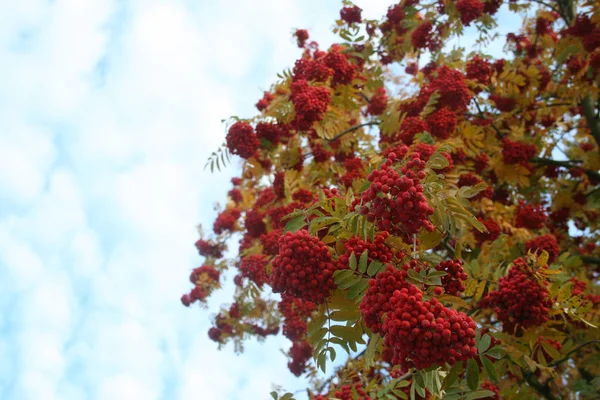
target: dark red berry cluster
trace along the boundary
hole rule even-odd
[[[517,102],[514,98],[502,96],[497,94],[490,94],[489,98],[495,105],[498,110],[502,112],[509,112],[513,110],[516,106]]]
[[[387,93],[385,87],[379,87],[376,92],[371,98],[369,104],[367,108],[367,114],[372,115],[378,115],[382,114],[386,107],[387,107],[388,99]]]
[[[217,234],[221,234],[227,231],[233,232],[235,229],[235,225],[237,221],[241,215],[241,211],[237,208],[231,208],[225,210],[219,214],[213,225],[213,231]]]
[[[211,265],[204,265],[192,270],[189,279],[191,283],[195,285],[189,294],[184,294],[181,299],[182,304],[187,307],[196,301],[202,301],[210,294],[213,289],[219,285],[220,272]]]
[[[245,217],[245,228],[249,236],[253,238],[257,238],[266,232],[266,226],[264,222],[264,214],[260,212],[253,208],[247,211]]]
[[[440,42],[435,38],[433,30],[433,25],[431,21],[424,21],[417,26],[415,30],[411,34],[411,42],[412,46],[416,49],[423,49],[428,48],[434,50],[438,47]]]
[[[463,282],[467,280],[468,276],[463,268],[463,261],[459,259],[455,259],[453,260],[447,260],[440,263],[434,268],[438,271],[442,271],[447,273],[447,275],[441,277],[442,285],[446,293],[455,296],[462,292],[466,291]]]
[[[217,259],[222,258],[223,256],[224,245],[220,244],[214,244],[202,239],[200,239],[194,243],[200,255],[205,257],[209,257]]]
[[[499,287],[482,299],[481,306],[493,308],[498,318],[503,324],[503,331],[511,332],[518,328],[524,328],[543,325],[548,319],[548,311],[551,306],[548,290],[542,282],[538,282],[534,275],[534,271],[521,257],[514,261],[507,275],[499,279]]]
[[[481,232],[473,227],[472,231],[474,236],[479,246],[486,242],[493,242],[499,237],[501,232],[500,227],[494,220],[490,219],[484,219],[478,216],[478,221],[482,223],[486,227],[487,231]]]
[[[284,136],[285,132],[281,125],[275,123],[259,122],[256,126],[256,134],[259,140],[267,140],[271,145],[277,145],[281,140],[282,136]]]
[[[485,58],[481,58],[478,54],[467,62],[466,67],[466,77],[486,86],[490,84],[493,71],[491,64]]]
[[[547,215],[544,206],[540,204],[526,204],[520,200],[516,210],[515,227],[531,229],[533,230],[542,228],[547,219]]]
[[[296,297],[319,304],[324,302],[334,288],[333,275],[335,268],[327,246],[316,237],[312,236],[305,229],[294,232],[288,232],[279,239],[279,254],[273,259],[273,269],[271,275],[271,285],[274,293],[289,293]]]
[[[283,220],[284,217],[292,212],[297,209],[303,209],[305,208],[303,204],[295,201],[285,206],[271,208],[266,212],[269,217],[271,222],[271,226],[276,229],[284,228],[288,221],[288,219]]]
[[[314,200],[315,202],[315,195],[312,191],[305,189],[300,189],[296,190],[292,195],[292,199],[295,201],[305,204],[311,204]]]
[[[371,398],[366,392],[363,387],[361,383],[356,383],[352,385],[344,385],[339,388],[335,393],[334,398],[341,400],[371,400]],[[358,397],[353,396],[353,390],[357,393]]]
[[[379,230],[388,232],[393,235],[400,236],[408,243],[412,243],[414,235],[418,233],[422,227],[431,232],[435,228],[428,218],[434,212],[423,193],[423,186],[420,182],[427,176],[424,170],[425,162],[420,159],[419,153],[412,153],[404,166],[398,171],[392,167],[397,158],[396,153],[390,153],[387,159],[380,169],[372,171],[367,178],[372,185],[363,192],[360,199],[354,200],[357,206],[361,202],[360,213],[366,216],[368,221],[374,223]],[[404,157],[408,151],[407,147],[402,147],[400,157]]]
[[[262,254],[257,255],[255,254],[244,257],[240,260],[239,269],[242,276],[247,278],[251,281],[255,283],[258,287],[262,287],[264,283],[268,281],[266,270],[266,266],[268,263],[268,257]]]
[[[308,130],[314,122],[321,120],[328,107],[331,98],[331,94],[329,88],[322,86],[310,86],[306,80],[298,80],[291,83],[291,92],[290,99],[294,105],[295,113],[295,119],[294,123],[297,129],[302,130]]]
[[[346,251],[338,259],[339,269],[349,268],[349,259],[353,251],[358,261],[358,259],[365,250],[368,252],[368,264],[375,260],[385,263],[391,262],[394,256],[394,252],[385,244],[385,241],[389,235],[389,233],[384,231],[377,234],[372,242],[364,240],[358,237],[353,237],[347,240],[344,244]]]
[[[499,392],[499,388],[489,381],[485,381],[485,382],[481,384],[481,388],[487,390],[494,392],[494,394],[495,395],[482,398],[482,399],[493,400],[501,400],[500,394]]]
[[[243,158],[247,159],[253,156],[259,148],[260,142],[254,131],[253,127],[247,122],[238,121],[229,128],[226,138],[227,146],[231,153],[238,155]]]
[[[546,251],[549,256],[548,263],[553,263],[559,255],[560,251],[560,247],[555,236],[551,234],[547,234],[542,236],[534,238],[526,242],[526,251],[538,252],[538,255],[542,251]]]
[[[265,91],[263,95],[263,98],[258,101],[255,106],[260,111],[262,111],[268,107],[274,98],[274,96],[269,92]]]
[[[272,231],[265,234],[261,235],[260,240],[263,246],[263,253],[270,256],[276,256],[279,252],[279,240],[283,233],[283,229],[277,229]]]
[[[446,108],[442,108],[427,116],[425,120],[427,127],[427,131],[432,135],[440,139],[447,139],[455,132],[457,125],[457,117],[455,113]]]
[[[398,270],[391,265],[387,265],[385,270],[379,273],[368,282],[369,286],[359,306],[366,326],[374,333],[381,333],[383,315],[393,309],[389,301],[395,291],[405,288],[409,285],[406,281],[407,271],[410,267],[409,265],[404,265],[402,270]],[[412,262],[416,268],[416,261]]]
[[[316,308],[315,303],[297,298],[287,293],[282,293],[282,301],[277,305],[280,312],[284,318],[283,327],[283,334],[292,341],[296,341],[305,339],[307,332],[307,319]]]
[[[361,15],[362,9],[357,6],[354,6],[350,7],[343,7],[340,11],[340,16],[342,20],[349,24],[357,23],[361,23],[362,19]]]
[[[288,367],[291,372],[296,376],[300,376],[306,371],[307,363],[312,356],[313,350],[310,344],[306,341],[298,341],[294,342],[290,350],[290,355],[292,360],[288,363]]]
[[[301,48],[305,47],[306,41],[309,39],[309,35],[307,30],[303,29],[297,29],[294,35],[296,38],[298,47]]]
[[[506,164],[528,164],[531,159],[537,154],[537,148],[534,144],[529,144],[517,141],[512,141],[507,138],[503,138],[502,149],[503,162]]]
[[[446,363],[453,364],[458,361],[465,361],[477,354],[475,338],[476,323],[464,313],[445,307],[434,298],[424,302],[422,292],[411,283],[408,287],[395,291],[389,300],[392,310],[387,315],[382,327],[384,334],[386,346],[394,351],[392,362],[401,366],[422,369]]]
[[[455,5],[457,11],[459,12],[461,21],[465,26],[469,26],[471,22],[477,19],[482,16],[484,11],[485,5],[483,1],[479,0],[458,0]]]

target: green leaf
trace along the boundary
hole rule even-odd
[[[341,310],[335,311],[330,314],[330,318],[331,320],[340,322],[351,321],[358,320],[356,319],[360,318],[360,313],[358,309],[349,309],[347,310]]]
[[[368,281],[370,280],[363,278],[361,278],[361,280],[350,288],[347,293],[347,298],[350,299],[354,299],[364,292],[368,286]]]
[[[359,260],[359,264],[358,269],[360,273],[365,273],[367,269],[368,257],[368,252],[366,249],[361,255]]]
[[[466,376],[467,382],[469,389],[473,390],[473,391],[477,389],[479,385],[479,368],[475,360],[471,358],[467,363]]]
[[[491,342],[491,337],[487,334],[485,334],[480,340],[477,345],[477,346],[479,353],[484,353],[485,351],[489,349]]]
[[[497,383],[498,381],[498,376],[495,365],[493,364],[491,360],[484,355],[482,355],[479,357],[486,372],[486,373],[492,382]]]
[[[436,276],[432,277],[427,277],[425,283],[430,286],[438,286],[442,285],[442,282],[440,277]]]
[[[499,346],[496,346],[486,352],[485,354],[491,357],[496,359],[500,359],[502,357],[503,353],[503,349]]]
[[[427,275],[427,277],[442,277],[447,275],[447,272],[443,271],[431,270]]]
[[[559,359],[561,356],[558,350],[551,345],[545,340],[542,340],[541,344],[543,348],[550,356],[553,360]]]
[[[352,275],[354,276],[350,279],[345,280],[339,283],[338,286],[341,289],[348,289],[352,287],[358,283],[363,279],[361,276],[357,275]]]
[[[349,342],[358,342],[362,341],[362,332],[358,329],[351,327],[344,326],[340,325],[331,326],[331,332],[336,336],[346,340]]]
[[[330,354],[330,359],[333,363],[335,361],[336,357],[336,353],[334,348],[332,347],[328,347],[327,350]]]
[[[383,338],[378,334],[374,334],[370,339],[368,343],[367,347],[365,351],[365,367],[368,368],[372,367],[374,364],[375,354]]]
[[[334,272],[334,282],[339,285],[341,283],[350,279],[354,277],[355,275],[354,271],[350,270],[338,270]]]
[[[284,232],[294,232],[299,230],[305,226],[306,226],[306,220],[304,216],[305,215],[298,215],[288,221],[284,229]]]
[[[492,398],[496,395],[493,391],[487,390],[478,390],[476,391],[467,393],[464,395],[464,399],[467,400],[473,400],[483,398]]]
[[[272,391],[271,393],[270,391],[270,394],[274,400],[278,400],[278,395],[276,391]]]
[[[349,265],[352,270],[356,270],[357,268],[357,261],[356,256],[354,252],[352,252],[349,258]]]
[[[326,371],[326,352],[323,352],[318,356],[317,363],[318,366],[322,371],[324,374]]]
[[[385,268],[384,264],[378,261],[374,261],[368,266],[367,273],[368,275],[372,277],[374,276]]]
[[[328,332],[328,328],[323,327],[315,331],[311,334],[308,335],[309,343],[314,346],[315,345],[324,338],[325,334]]]
[[[288,393],[284,394],[281,398],[281,400],[293,400],[293,394],[291,393]]]
[[[416,271],[412,269],[408,269],[407,272],[408,276],[413,279],[421,283],[423,283],[423,279]]]
[[[452,366],[448,374],[445,378],[443,384],[443,388],[447,389],[452,386],[452,385],[456,380],[460,371],[462,370],[462,362],[459,361]]]

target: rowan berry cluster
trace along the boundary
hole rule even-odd
[[[277,229],[272,231],[265,234],[261,235],[260,240],[263,246],[263,253],[270,256],[276,256],[279,252],[279,240],[283,233],[283,229]]]
[[[289,339],[294,342],[305,338],[307,331],[307,319],[316,308],[316,304],[310,301],[303,300],[295,297],[287,293],[282,293],[282,301],[277,305],[280,312],[284,318],[283,327],[283,334]]]
[[[557,241],[555,236],[551,234],[547,234],[542,236],[534,238],[526,242],[525,247],[527,251],[539,251],[537,252],[546,251],[549,256],[548,263],[553,263],[559,255],[560,251],[560,247]]]
[[[447,139],[455,132],[457,125],[457,117],[455,113],[446,108],[442,108],[427,116],[425,122],[427,126],[427,130],[431,135],[440,139]]]
[[[477,19],[482,16],[484,11],[485,5],[481,0],[458,0],[455,6],[460,15],[461,21],[465,26],[469,26],[471,22]]]
[[[501,232],[500,227],[494,220],[490,219],[484,219],[479,216],[478,221],[480,222],[486,227],[487,231],[481,232],[473,227],[472,231],[474,236],[479,246],[486,242],[493,242],[499,237]]]
[[[548,291],[543,282],[538,282],[535,277],[533,269],[527,265],[521,257],[514,261],[507,275],[499,279],[499,287],[482,299],[481,306],[493,308],[499,321],[503,322],[503,331],[512,332],[516,329],[543,325],[548,319],[548,311],[551,306],[551,302]]]
[[[214,244],[202,239],[200,239],[195,242],[195,245],[200,255],[205,257],[209,257],[213,258],[218,259],[223,257],[223,253],[224,247],[222,244]]]
[[[290,350],[290,355],[292,359],[288,364],[288,368],[295,376],[299,376],[303,374],[306,370],[306,365],[312,356],[313,350],[310,344],[306,341],[296,341],[295,343],[294,341]]]
[[[363,163],[361,159],[356,157],[346,158],[344,161],[344,166],[346,170],[346,174],[342,175],[340,178],[340,180],[345,187],[351,187],[354,180],[358,178],[362,178],[365,172]]]
[[[465,361],[477,354],[475,338],[476,323],[463,313],[445,307],[434,298],[428,301],[423,301],[422,293],[414,284],[395,291],[389,301],[393,310],[388,313],[382,327],[384,334],[386,346],[393,350],[394,354],[392,360],[393,364],[398,364],[407,368],[412,367],[423,369],[434,365],[453,364],[458,361]]]
[[[326,87],[320,86],[310,86],[306,80],[301,79],[291,83],[291,91],[290,98],[294,106],[296,116],[294,123],[297,129],[302,130],[306,130],[310,128],[314,122],[319,121],[323,118],[323,115],[326,111],[330,102],[331,96],[330,90]]]
[[[315,199],[315,194],[311,191],[307,189],[301,189],[303,188],[296,190],[292,195],[293,200],[304,204],[308,204],[312,203]]]
[[[482,398],[482,399],[493,400],[501,400],[499,392],[499,388],[489,381],[486,381],[481,384],[481,388],[487,390],[494,392],[494,394],[495,395]]]
[[[437,91],[440,95],[437,105],[439,107],[445,107],[454,111],[462,111],[466,109],[471,97],[465,82],[464,75],[458,70],[450,68],[444,65],[436,69],[430,83],[425,85],[420,93],[428,99],[430,95]]]
[[[515,222],[515,226],[529,229],[533,230],[542,228],[547,219],[547,215],[543,205],[539,204],[526,204],[522,201],[519,201],[516,212]]]
[[[463,268],[463,261],[459,259],[455,259],[453,260],[447,260],[440,263],[434,268],[438,271],[442,271],[447,273],[447,275],[441,277],[442,285],[445,292],[456,297],[461,292],[465,292],[465,287],[462,283],[467,280],[468,276]]]
[[[433,50],[438,46],[439,42],[434,39],[433,30],[433,25],[431,21],[425,21],[420,24],[417,27],[411,34],[411,42],[412,46],[416,49],[422,49],[429,48]]]
[[[371,400],[371,398],[365,391],[361,383],[356,383],[352,385],[344,385],[339,388],[339,390],[336,390],[334,396],[336,399],[343,400]],[[353,396],[353,390],[357,393],[358,397]]]
[[[274,95],[269,92],[265,91],[262,98],[255,105],[258,110],[261,111],[265,110],[270,104],[274,99]]]
[[[297,29],[294,35],[296,38],[298,47],[301,48],[305,47],[306,42],[309,38],[309,35],[307,30],[303,29]]]
[[[334,288],[333,273],[336,269],[326,245],[316,237],[312,236],[305,229],[294,232],[288,232],[279,239],[279,254],[273,259],[273,269],[271,275],[271,285],[274,293],[289,293],[296,297],[319,304],[324,302]]]
[[[416,261],[412,260],[410,264],[404,265],[401,270],[395,268],[391,265],[387,265],[385,270],[380,272],[368,282],[368,288],[359,306],[366,326],[374,333],[382,333],[382,318],[384,314],[392,310],[392,306],[389,301],[395,291],[410,287],[406,280],[408,268],[417,268]]]
[[[220,276],[220,272],[211,265],[203,265],[192,270],[189,279],[191,283],[195,285],[189,294],[184,294],[181,298],[181,303],[187,307],[196,301],[203,301],[219,283]]]
[[[268,263],[268,259],[265,255],[261,254],[255,254],[244,257],[240,260],[239,269],[242,276],[248,279],[256,284],[259,288],[263,286],[268,280],[266,270],[266,266]]]
[[[259,140],[266,140],[272,144],[272,145],[276,145],[281,142],[282,138],[286,135],[286,132],[282,126],[278,124],[274,123],[263,122],[259,122],[256,126],[256,134]]]
[[[237,221],[241,215],[241,211],[237,208],[231,208],[225,210],[219,214],[215,221],[213,225],[213,231],[217,234],[221,234],[227,231],[233,232],[235,229],[235,225]]]
[[[527,164],[537,153],[537,147],[534,145],[511,140],[504,137],[502,147],[502,152],[503,160],[505,164]]]
[[[361,23],[362,19],[361,15],[362,9],[357,6],[352,6],[354,7],[343,7],[340,11],[340,16],[342,20],[349,24],[357,23]]]
[[[226,140],[227,146],[231,153],[238,155],[243,158],[247,159],[253,156],[260,146],[260,142],[254,131],[253,127],[247,122],[238,121],[230,127],[226,136]]]
[[[466,77],[486,86],[490,84],[493,70],[491,65],[488,60],[481,58],[478,54],[467,62],[466,67]]]
[[[284,228],[288,220],[283,220],[284,217],[292,212],[297,209],[304,209],[304,205],[301,203],[295,201],[285,206],[282,206],[271,208],[266,212],[269,217],[271,222],[271,226],[275,229],[279,229]]]
[[[366,241],[358,237],[353,237],[347,240],[344,244],[346,251],[338,259],[339,269],[349,268],[349,259],[353,251],[357,259],[358,259],[364,251],[368,251],[368,262],[369,264],[375,260],[379,261],[384,264],[393,261],[394,253],[389,247],[385,245],[385,240],[389,237],[389,233],[384,231],[377,234],[374,238],[373,242]]]
[[[388,102],[388,98],[386,90],[384,87],[379,87],[376,92],[371,98],[369,104],[367,108],[367,114],[372,115],[378,115],[382,114],[386,107]]]
[[[419,153],[412,153],[404,166],[398,171],[391,167],[397,159],[396,153],[390,153],[387,159],[380,169],[372,171],[367,178],[372,185],[363,192],[360,199],[355,200],[356,206],[361,202],[360,213],[366,216],[368,221],[374,223],[379,230],[388,232],[393,235],[400,236],[408,243],[412,243],[413,235],[418,233],[422,227],[431,232],[435,228],[428,218],[434,212],[423,193],[423,186],[420,181],[425,178],[426,174],[424,170],[425,162],[421,160]],[[400,157],[406,156],[408,149],[404,146],[401,150]]]

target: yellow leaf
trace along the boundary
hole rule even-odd
[[[548,265],[549,255],[549,253],[545,250],[544,249],[538,257],[537,262],[537,266],[540,267],[540,268],[545,266]]]
[[[481,299],[485,290],[486,286],[486,281],[481,281],[478,286],[475,295],[475,300],[477,301]]]

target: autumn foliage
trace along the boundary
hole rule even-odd
[[[257,95],[256,115],[245,119],[233,118],[226,125],[226,141],[207,162],[211,170],[222,169],[232,156],[241,159],[241,175],[233,179],[226,206],[219,211],[210,235],[203,235],[195,244],[203,260],[191,273],[192,289],[181,298],[183,305],[202,304],[232,276],[235,298],[215,318],[208,336],[220,345],[233,341],[239,351],[245,339],[282,333],[290,342],[288,367],[293,374],[309,376],[308,396],[312,399],[593,399],[600,391],[600,285],[599,213],[600,209],[600,4],[596,1],[404,0],[392,5],[380,20],[366,20],[360,8],[344,0],[334,31],[340,40],[325,50],[303,29],[293,33],[300,53],[291,70],[283,71],[269,90]],[[499,38],[496,34],[500,15],[522,21],[522,29]],[[463,35],[467,26],[477,39],[473,49],[452,48],[448,42]],[[485,54],[487,44],[500,40],[506,43],[502,59]],[[294,395],[272,392],[273,398],[291,399]]]

